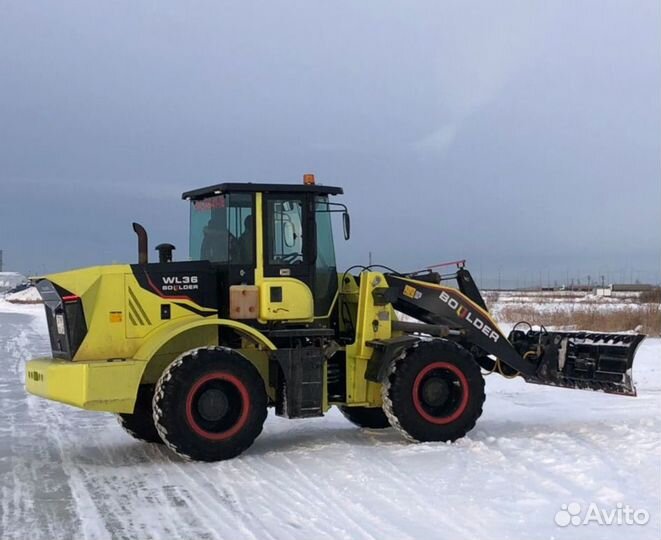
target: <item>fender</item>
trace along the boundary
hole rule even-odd
[[[202,327],[221,326],[230,328],[245,336],[245,337],[270,350],[275,350],[278,348],[265,336],[259,331],[241,322],[229,319],[201,319],[198,317],[191,317],[190,319],[186,318],[187,323],[182,319],[177,320],[156,330],[137,351],[133,358],[135,360],[148,362],[167,342],[186,331],[193,329]]]
[[[201,319],[196,316],[184,319],[178,319],[155,331],[131,358],[100,361],[80,361],[58,360],[51,358],[42,358],[31,360],[26,367],[26,388],[30,393],[84,409],[120,413],[133,413],[138,388],[149,369],[155,356],[169,341],[192,329],[203,327],[230,327],[264,348],[275,351],[275,345],[259,331],[240,322],[226,319]]]
[[[137,378],[132,384],[136,394],[139,384],[146,384],[155,383],[163,370],[175,357],[187,350],[198,347],[202,344],[198,335],[194,343],[179,343],[176,351],[168,350],[168,343],[173,342],[191,330],[202,329],[212,330],[213,339],[210,335],[206,345],[216,345],[217,328],[221,327],[230,328],[255,344],[263,350],[274,351],[277,347],[270,340],[259,331],[241,322],[228,319],[201,319],[197,316],[189,318],[176,320],[157,330],[147,338],[132,358],[142,368]],[[259,356],[251,355],[245,349],[244,354],[255,366],[260,371],[266,386],[268,379],[268,362],[263,360],[260,363]],[[159,353],[166,351],[164,355]]]
[[[393,359],[400,357],[405,350],[412,347],[422,340],[419,336],[403,334],[403,335],[381,340],[371,340],[366,344],[374,349],[374,353],[368,362],[365,374],[365,379],[372,382],[383,383],[388,378],[390,364]]]

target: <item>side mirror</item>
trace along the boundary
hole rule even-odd
[[[293,247],[295,244],[296,236],[293,224],[289,221],[283,221],[283,241],[286,247]]]
[[[343,228],[344,236],[345,240],[349,240],[350,236],[351,223],[350,222],[350,217],[349,213],[345,211],[342,215],[343,221]]]

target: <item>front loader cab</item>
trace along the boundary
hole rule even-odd
[[[342,194],[342,188],[307,183],[295,185],[240,183],[225,183],[183,193],[183,198],[190,201],[190,224],[189,255],[191,261],[209,261],[218,273],[220,316],[241,319],[257,319],[264,322],[280,321],[290,323],[305,323],[328,319],[337,294],[338,282],[330,214],[347,208],[329,201],[329,196]],[[257,300],[249,302],[253,310],[241,308],[239,293],[249,293]]]

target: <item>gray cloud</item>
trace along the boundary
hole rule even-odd
[[[227,180],[299,182],[303,172],[314,171],[324,183],[344,185],[354,224],[352,241],[338,244],[341,264],[364,262],[371,250],[375,260],[405,269],[465,256],[492,282],[498,271],[513,281],[607,273],[614,281],[622,276],[659,281],[661,252],[661,125],[660,7],[655,0],[620,2],[385,2],[201,2],[185,6],[177,2],[7,2],[0,4],[0,238],[8,266],[31,273],[135,258],[130,220],[144,221],[156,241],[173,240],[182,258],[186,251],[187,208],[178,197],[183,190]]]

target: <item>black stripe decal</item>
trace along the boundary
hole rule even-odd
[[[190,311],[194,313],[203,317],[207,317],[215,315],[217,315],[218,311],[204,311],[185,304],[176,302],[175,305]]]
[[[148,316],[140,303],[130,287],[128,288],[129,294],[133,300],[143,318],[145,319],[148,325],[152,324]]]
[[[129,300],[128,302],[129,306],[129,312],[133,314],[137,320],[140,325],[142,326],[144,325],[144,321],[143,320],[140,316],[136,308],[130,299]]]

